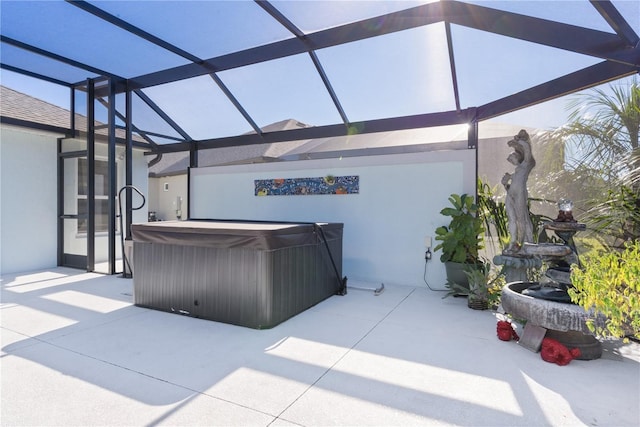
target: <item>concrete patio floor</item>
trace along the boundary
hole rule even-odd
[[[119,425],[268,426],[367,425],[390,426],[429,425],[506,426],[578,425],[599,426],[640,426],[640,345],[606,342],[603,358],[591,361],[574,361],[563,367],[546,362],[514,341],[504,342],[496,338],[496,313],[468,309],[463,298],[446,298],[425,288],[386,285],[384,294],[353,290],[343,297],[336,295],[270,330],[256,330],[141,308],[132,304],[132,280],[59,268],[48,271],[2,276],[1,325],[1,425]]]

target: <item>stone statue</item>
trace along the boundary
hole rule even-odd
[[[513,255],[518,254],[525,243],[533,243],[533,226],[529,215],[527,181],[530,173],[535,165],[535,160],[532,155],[530,138],[525,130],[521,130],[514,138],[507,143],[514,151],[508,156],[507,160],[516,167],[513,174],[505,173],[501,181],[507,192],[505,203],[510,241],[503,253]]]

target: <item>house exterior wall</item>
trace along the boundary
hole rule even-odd
[[[4,274],[49,268],[57,266],[57,140],[61,135],[2,125],[0,129],[0,183],[1,187],[0,218],[0,272]],[[142,152],[134,149],[133,183],[147,196],[148,172],[146,160]],[[86,235],[65,227],[65,250],[69,253],[86,254]],[[102,262],[107,260],[108,243],[106,233],[96,233],[96,262]],[[71,186],[71,192],[76,191],[77,171],[77,159],[70,159],[74,167],[64,172],[68,174],[67,185]],[[134,212],[133,222],[147,222],[147,206],[142,209]],[[117,188],[120,189],[124,182],[124,164],[120,162]],[[106,157],[106,144],[96,144],[96,157]],[[67,140],[64,145],[68,149],[72,149],[73,142]],[[133,206],[139,206],[139,199],[134,195]],[[65,202],[75,204],[75,197],[72,193],[72,199]],[[117,153],[122,154],[123,148],[118,146]],[[115,251],[120,252],[119,243]],[[75,206],[71,212],[76,211]]]
[[[0,126],[0,274],[49,268],[57,265],[57,139],[59,135],[44,132],[30,131],[8,126]]]
[[[204,218],[301,221],[310,222],[344,222],[343,257],[343,273],[350,278],[379,283],[424,286],[425,252],[425,236],[434,236],[437,227],[446,223],[447,219],[438,213],[447,204],[450,193],[475,193],[475,150],[460,150],[407,154],[271,163],[191,169],[191,218]],[[359,194],[345,195],[272,196],[254,196],[254,179],[322,177],[328,175],[358,175],[360,182]],[[444,267],[437,252],[427,267],[427,280],[432,287],[442,287],[446,281]]]

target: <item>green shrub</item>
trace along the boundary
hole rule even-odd
[[[602,313],[608,319],[605,327],[595,326],[593,318],[587,321],[588,327],[598,336],[609,336],[621,338],[632,335],[640,339],[640,241],[636,240],[627,244],[624,250],[619,252],[615,251],[594,253],[587,257],[582,268],[574,264],[571,270],[571,277],[573,289],[569,288],[569,294],[573,302],[581,306],[586,310],[592,309],[596,312]]]

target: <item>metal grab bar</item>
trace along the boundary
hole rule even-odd
[[[122,218],[121,196],[122,192],[128,188],[132,189],[139,194],[142,199],[142,202],[140,206],[130,209],[133,210],[138,210],[145,206],[146,202],[146,198],[139,189],[132,185],[126,185],[120,189],[118,193],[118,214],[120,226],[121,234],[121,246],[123,262],[123,278],[128,278],[132,277],[133,269],[132,271],[131,265],[126,255],[124,242],[124,238],[125,230],[123,229]],[[127,268],[132,273],[127,273]]]

